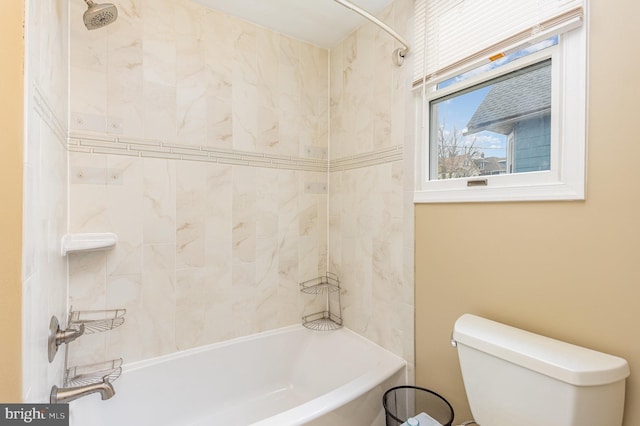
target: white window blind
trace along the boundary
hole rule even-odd
[[[452,71],[464,68],[483,59],[489,61],[491,56],[519,47],[526,43],[533,43],[579,26],[582,22],[584,0],[416,0],[416,33],[415,84]]]
[[[426,49],[425,51],[426,37],[426,4],[427,0],[415,0],[415,26],[414,55],[414,80],[421,80],[425,74],[425,57]]]

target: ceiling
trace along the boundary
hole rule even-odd
[[[355,29],[367,21],[357,13],[350,10],[332,0],[192,0],[203,5],[246,20],[281,33],[303,40],[321,47],[330,48],[335,46]],[[351,0],[354,4],[374,15],[381,11],[393,1],[391,0]]]

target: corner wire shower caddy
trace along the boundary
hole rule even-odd
[[[67,346],[65,361],[65,369],[64,382],[65,386],[81,386],[99,383],[105,380],[112,383],[121,376],[123,359],[121,358],[90,364],[71,367],[67,367],[68,359],[68,351],[69,347]],[[125,321],[126,308],[119,309],[76,311],[70,311],[69,316],[68,324],[70,328],[75,328],[84,327],[84,334],[91,334],[109,331],[122,325]]]
[[[319,331],[328,331],[335,330],[342,327],[343,321],[341,316],[340,287],[340,282],[337,275],[327,271],[326,275],[319,277],[300,283],[300,292],[313,295],[325,295],[325,310],[302,316],[303,324],[308,329]],[[334,303],[337,303],[337,313],[335,309]]]
[[[114,360],[68,368],[65,373],[64,381],[66,386],[72,387],[79,386],[89,385],[102,382],[106,378],[111,384],[120,377],[122,370],[121,366],[122,366],[123,361],[122,357]]]

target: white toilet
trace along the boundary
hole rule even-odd
[[[456,321],[451,344],[457,346],[462,374],[469,403],[475,422],[482,426],[618,426],[622,424],[626,378],[630,373],[628,364],[624,359],[552,339],[466,313]]]

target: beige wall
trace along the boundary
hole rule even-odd
[[[2,42],[2,67],[0,67],[0,92],[4,101],[0,104],[0,127],[3,138],[2,144],[3,153],[0,157],[0,166],[2,181],[0,188],[0,200],[2,200],[2,210],[0,214],[0,233],[3,237],[3,242],[0,246],[0,290],[2,294],[0,301],[0,335],[4,336],[0,350],[0,402],[20,402],[21,396],[21,349],[21,269],[22,191],[23,101],[23,3],[15,2],[0,2],[0,38]]]
[[[582,202],[416,205],[416,384],[438,390],[451,401],[457,411],[456,422],[471,419],[460,375],[456,351],[448,344],[454,320],[467,311],[539,333],[623,357],[629,361],[632,373],[627,382],[625,426],[640,425],[640,341],[637,335],[640,305],[640,224],[640,194],[635,177],[640,151],[638,132],[638,106],[640,64],[634,43],[638,36],[637,18],[640,14],[640,4],[631,0],[590,3],[588,166],[587,200]]]

